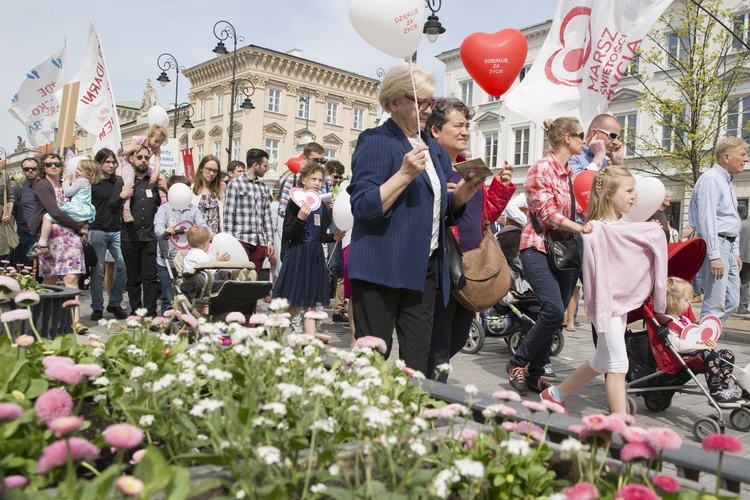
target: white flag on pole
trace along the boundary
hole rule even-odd
[[[120,149],[121,135],[115,104],[102,47],[94,25],[90,22],[88,45],[84,62],[70,82],[80,81],[80,88],[77,103],[76,122],[94,138],[92,149],[94,153],[101,149],[106,147],[114,151]]]
[[[522,82],[507,96],[506,105],[510,109],[541,125],[545,119],[563,116],[573,116],[579,118],[586,127],[597,114],[606,112],[610,100],[642,41],[654,24],[673,0],[560,0],[550,31],[531,69]]]
[[[65,75],[65,46],[58,52],[41,62],[27,73],[18,91],[13,97],[8,111],[24,125],[28,139],[32,147],[40,147],[52,141],[60,110],[60,104],[54,93],[58,86],[62,88]]]

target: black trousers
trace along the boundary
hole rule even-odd
[[[441,294],[436,294],[431,344],[426,376],[445,383],[448,378],[448,372],[436,373],[437,366],[446,363],[465,346],[468,337],[472,322],[475,317],[476,313],[465,308],[461,305],[451,296],[447,305],[443,305]]]
[[[399,345],[399,357],[411,368],[426,373],[432,333],[433,315],[436,292],[436,267],[434,259],[431,259],[425,282],[424,292],[402,289],[398,289],[359,280],[352,280],[352,298],[356,337],[373,336],[381,338],[386,342],[387,348],[385,355],[386,359],[390,356],[393,343],[393,331],[395,327]]]
[[[140,308],[146,308],[150,317],[157,317],[157,301],[159,293],[159,287],[157,281],[157,268],[156,259],[157,241],[153,241],[122,241],[122,251],[127,273],[127,291],[131,310],[134,311]]]

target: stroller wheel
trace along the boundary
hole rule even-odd
[[[507,343],[510,351],[512,355],[515,355],[518,347],[519,347],[525,336],[525,332],[516,331],[508,338]]]
[[[551,356],[558,356],[563,349],[565,342],[564,336],[561,330],[554,334],[551,350]]]
[[[750,410],[744,407],[733,410],[730,414],[729,421],[733,428],[741,432],[747,432],[750,428]]]
[[[721,432],[721,427],[717,421],[709,417],[701,417],[695,421],[693,428],[693,433],[696,439],[701,443],[705,437],[711,434],[716,434]]]
[[[635,415],[637,412],[637,402],[635,398],[631,396],[627,396],[627,411],[629,415]]]
[[[480,320],[475,317],[471,324],[471,325],[466,344],[461,350],[462,353],[473,354],[477,353],[482,349],[485,339],[485,334],[483,326]]]

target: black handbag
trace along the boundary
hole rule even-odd
[[[543,235],[548,264],[551,270],[557,274],[563,274],[572,273],[580,269],[581,265],[581,260],[580,251],[577,242],[575,233],[560,229],[554,229]],[[572,179],[569,180],[572,213],[570,219],[575,221],[576,208],[575,199],[573,193],[573,188]],[[541,235],[543,231],[541,226],[533,214],[529,211],[531,218],[532,224],[536,232]]]
[[[465,287],[467,282],[464,272],[463,259],[463,255],[451,228],[445,228],[445,243],[447,251],[449,272],[450,276],[450,288],[451,292],[459,291]]]

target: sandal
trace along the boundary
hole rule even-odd
[[[79,335],[82,335],[88,333],[89,329],[88,327],[84,325],[81,321],[77,321],[74,325],[75,333]]]

